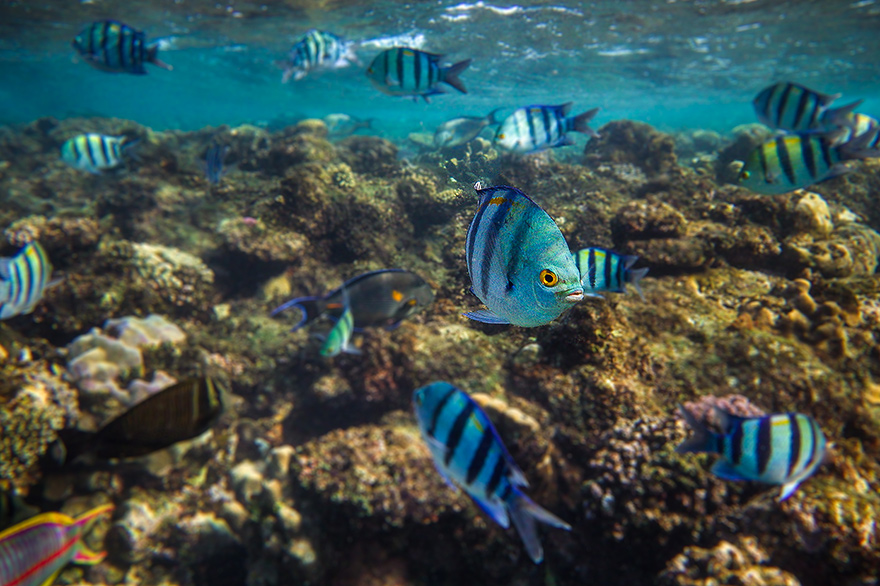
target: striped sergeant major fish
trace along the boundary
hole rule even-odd
[[[827,132],[848,124],[848,117],[864,100],[859,100],[848,105],[833,109],[829,108],[830,104],[841,96],[841,94],[828,95],[814,91],[802,85],[790,82],[779,82],[764,89],[754,98],[753,105],[759,121],[771,128],[793,132]]]
[[[761,144],[749,154],[738,177],[738,184],[758,193],[767,195],[782,194],[841,175],[849,170],[842,162],[851,159],[860,159],[880,156],[880,151],[876,146],[880,128],[876,128],[843,144],[835,144],[843,130],[828,134],[806,134],[780,135]]]
[[[36,242],[31,242],[14,256],[10,257],[0,257],[0,320],[31,313],[42,298],[47,288],[55,284],[51,280],[52,266],[44,249]]]
[[[122,156],[126,149],[130,148],[138,141],[133,141],[124,136],[110,136],[94,133],[86,133],[74,137],[66,141],[61,148],[61,159],[70,166],[94,174],[99,174],[103,171],[116,168],[123,164]]]
[[[762,417],[746,418],[737,417],[715,407],[715,413],[720,423],[722,434],[712,432],[681,405],[679,410],[688,424],[694,431],[694,435],[675,448],[677,453],[701,452],[716,453],[722,456],[713,466],[711,470],[716,476],[728,480],[752,480],[782,486],[780,500],[785,500],[795,491],[800,483],[814,473],[823,460],[826,448],[826,439],[819,425],[809,416],[797,413],[776,414]]]
[[[832,142],[834,147],[851,141],[865,134],[872,132],[880,126],[880,122],[869,116],[858,113],[849,114],[847,126],[841,131],[834,134]],[[874,134],[874,138],[865,146],[868,149],[876,149],[880,148],[880,134]]]
[[[429,102],[429,96],[446,93],[437,85],[441,82],[448,84],[462,93],[468,93],[458,75],[470,65],[471,59],[464,60],[447,67],[440,67],[439,62],[443,56],[405,47],[395,47],[384,51],[376,56],[367,70],[367,75],[374,87],[383,93],[394,96],[411,96],[417,100],[419,95]]]
[[[346,67],[358,61],[353,50],[353,44],[345,41],[332,33],[311,29],[293,46],[289,53],[287,60],[281,64],[284,70],[282,77],[282,83],[287,83],[292,76],[295,81],[302,79],[311,71],[335,69]]]
[[[155,393],[125,411],[107,423],[96,432],[87,432],[72,428],[59,431],[60,445],[53,447],[53,458],[60,464],[88,463],[87,456],[101,460],[141,457],[196,437],[213,427],[229,403],[226,391],[210,378],[198,378],[179,382]]]
[[[622,255],[613,251],[598,247],[591,247],[580,250],[572,255],[581,276],[581,283],[584,289],[584,296],[602,297],[601,292],[609,292],[624,293],[627,284],[632,285],[644,301],[644,297],[639,282],[648,272],[649,268],[631,269],[632,265],[638,260],[638,256],[628,255]]]
[[[597,114],[598,107],[576,116],[567,117],[573,103],[569,102],[561,105],[535,105],[519,108],[502,121],[497,131],[494,141],[500,148],[517,153],[526,154],[552,148],[575,144],[574,140],[565,133],[573,131],[583,133],[595,138],[599,136],[587,123]]]
[[[145,63],[149,63],[170,71],[171,66],[158,59],[158,44],[147,46],[144,33],[116,20],[102,20],[90,24],[82,30],[72,42],[74,49],[92,66],[103,71],[115,73],[146,74]]]
[[[95,508],[74,519],[67,515],[55,512],[44,513],[31,518],[0,533],[0,583],[4,586],[50,586],[68,563],[95,565],[104,559],[106,552],[96,552],[89,549],[83,541],[84,535],[95,521],[113,510],[113,505],[107,504]]]
[[[337,320],[335,325],[327,335],[319,354],[325,357],[333,357],[338,355],[342,352],[354,354],[360,354],[360,350],[351,344],[354,327],[354,321],[350,303],[347,292],[343,288],[343,298],[344,308],[341,315]]]
[[[570,531],[569,525],[531,500],[520,489],[528,487],[528,482],[506,449],[498,433],[486,414],[467,393],[446,382],[435,382],[413,391],[414,410],[422,436],[427,444],[439,473],[451,487],[460,486],[489,517],[506,529],[512,519],[531,559],[536,563],[543,561],[543,550],[536,531],[536,521]]]
[[[465,317],[486,323],[535,327],[549,323],[582,299],[584,294],[580,274],[564,237],[554,220],[524,193],[514,187],[500,186],[483,188],[479,182],[474,187],[480,199],[479,207],[469,227],[466,238],[466,262],[472,285],[471,290],[489,309],[465,313]]]

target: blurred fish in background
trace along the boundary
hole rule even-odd
[[[123,153],[137,143],[125,136],[110,136],[94,133],[85,133],[74,137],[66,141],[61,148],[61,159],[70,166],[94,174],[99,174],[103,171],[117,168],[123,164]]]
[[[88,25],[72,42],[73,47],[90,65],[105,72],[143,75],[147,73],[144,63],[149,63],[168,70],[172,67],[158,59],[159,44],[147,46],[145,34],[121,22],[113,20],[101,20]]]
[[[433,139],[433,143],[436,148],[453,147],[462,145],[476,138],[482,131],[486,127],[499,124],[499,122],[494,116],[501,108],[494,110],[484,117],[460,117],[449,120],[439,125],[435,131]]]
[[[372,118],[362,119],[343,113],[333,113],[324,117],[323,120],[328,130],[328,135],[332,138],[343,138],[349,136],[362,129],[373,129],[372,123],[376,120]]]
[[[501,148],[516,153],[527,154],[546,149],[575,144],[574,140],[565,133],[572,131],[583,133],[595,138],[599,136],[587,123],[597,114],[598,107],[573,117],[567,116],[573,104],[569,102],[561,105],[535,105],[519,108],[502,121],[494,140],[495,144]]]
[[[230,150],[230,146],[217,144],[215,143],[206,151],[204,159],[201,164],[206,179],[210,185],[217,185],[230,169],[225,166],[225,160]]]
[[[331,33],[315,29],[311,29],[293,46],[289,53],[287,60],[281,63],[283,70],[282,83],[286,83],[292,78],[296,81],[300,80],[313,71],[338,69],[357,63],[357,58],[354,52],[354,44],[346,41],[340,37]]]
[[[445,93],[443,89],[438,87],[439,82],[445,83],[466,94],[468,90],[457,76],[471,64],[471,59],[464,60],[447,67],[440,67],[439,62],[443,56],[405,47],[395,47],[384,51],[376,56],[367,70],[367,75],[376,89],[383,93],[394,96],[412,96],[416,101],[420,95],[428,103],[430,96]]]

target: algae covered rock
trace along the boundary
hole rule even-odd
[[[599,129],[600,137],[590,140],[585,147],[585,163],[589,166],[630,164],[641,169],[650,178],[678,171],[678,166],[675,151],[675,143],[672,137],[656,130],[648,124],[627,120],[611,121]]]

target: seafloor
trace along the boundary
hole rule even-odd
[[[880,162],[860,162],[850,174],[786,196],[760,196],[729,184],[732,160],[742,159],[762,133],[755,127],[740,128],[728,138],[705,132],[669,136],[638,122],[612,121],[584,150],[525,157],[498,154],[484,139],[446,152],[411,149],[406,159],[385,139],[359,135],[330,143],[323,122],[309,120],[273,133],[252,126],[163,133],[116,119],[41,119],[23,128],[0,128],[0,254],[9,256],[32,238],[44,245],[60,279],[33,314],[0,322],[0,483],[42,506],[76,514],[104,501],[117,504],[112,520],[93,533],[90,544],[108,549],[108,559],[95,567],[68,566],[56,583],[202,586],[543,584],[864,586],[877,583],[880,560],[876,523],[880,510],[880,283],[875,271],[880,253]],[[480,305],[468,291],[463,239],[477,203],[471,185],[476,181],[520,187],[557,221],[573,250],[597,244],[642,257],[645,300],[633,293],[586,300],[557,323],[534,329],[482,325],[460,315]],[[546,562],[533,565],[515,534],[491,523],[461,492],[453,493],[434,470],[409,409],[413,388],[445,379],[477,395],[530,481],[533,498],[573,525],[571,532],[541,528]],[[43,475],[37,463],[62,426],[94,427],[125,408],[149,383],[209,374],[231,387],[234,406],[207,437],[142,461],[90,472]],[[707,472],[713,457],[674,454],[673,448],[688,434],[674,407],[679,402],[718,403],[749,412],[800,411],[816,418],[833,444],[828,461],[787,500],[778,503],[778,487],[722,481]],[[270,309],[293,296],[320,293],[361,272],[388,267],[408,268],[424,276],[435,290],[436,302],[395,331],[371,330],[358,339],[364,353],[323,360],[307,330],[290,333],[297,312],[270,319]],[[127,170],[95,176],[65,166],[58,157],[61,142],[82,131],[131,134],[141,140]],[[211,141],[229,144],[231,171],[217,186],[208,185],[198,164]],[[139,341],[127,343],[107,319],[164,315]]]

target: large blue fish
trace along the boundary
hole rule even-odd
[[[471,291],[489,308],[463,314],[469,318],[487,323],[533,327],[547,324],[583,299],[584,293],[579,272],[565,239],[558,227],[548,214],[521,191],[513,187],[499,186],[483,188],[478,182],[474,187],[480,198],[479,207],[469,227],[466,242],[466,261],[472,284]]]
[[[0,257],[0,320],[31,313],[42,298],[46,289],[54,284],[50,280],[52,269],[51,263],[43,248],[36,242],[31,242],[13,257]]]
[[[712,472],[723,479],[732,480],[749,480],[782,485],[780,500],[788,498],[803,480],[810,476],[822,462],[826,447],[826,439],[819,425],[809,416],[797,413],[776,414],[762,417],[748,418],[738,417],[716,408],[715,412],[720,422],[722,434],[714,433],[679,404],[680,411],[695,434],[676,448],[677,453],[698,452],[719,453],[722,457],[712,466]]]
[[[396,96],[411,96],[415,98],[422,96],[427,103],[429,96],[446,93],[437,85],[442,82],[448,84],[462,93],[467,93],[467,89],[457,76],[470,65],[471,59],[464,60],[447,67],[440,67],[439,62],[443,56],[405,47],[396,47],[384,51],[375,57],[366,74],[376,89],[386,94]]]
[[[145,63],[150,63],[171,71],[171,66],[158,59],[158,44],[147,46],[144,33],[118,21],[110,20],[103,20],[92,23],[82,30],[72,43],[77,52],[92,66],[103,71],[115,73],[146,74]]]
[[[437,470],[451,486],[459,485],[495,522],[507,529],[512,519],[532,560],[539,564],[543,558],[543,551],[536,530],[536,521],[567,530],[571,526],[532,501],[519,489],[529,487],[524,475],[517,466],[503,444],[498,433],[486,414],[467,393],[446,382],[436,382],[416,390],[413,395],[414,410],[422,434],[432,454]]]

